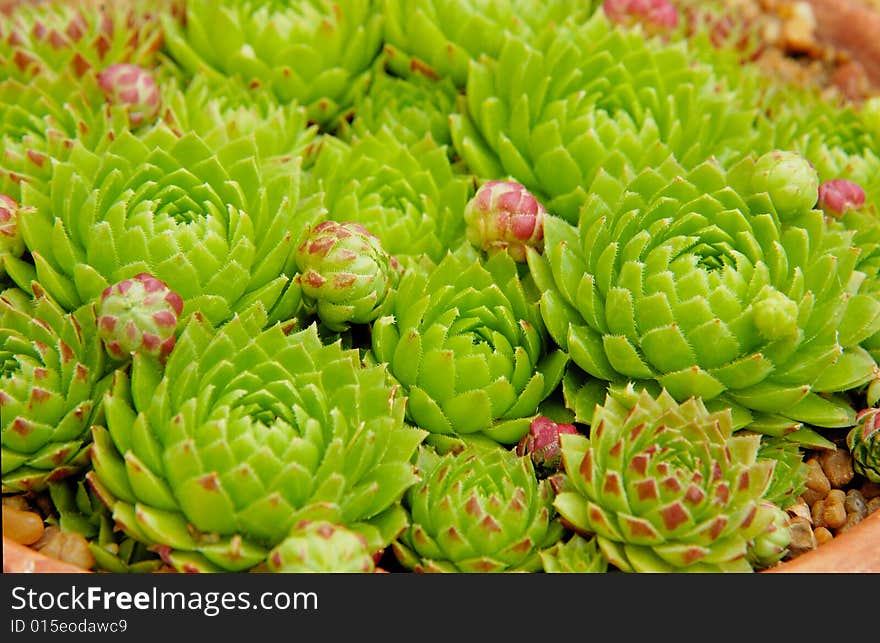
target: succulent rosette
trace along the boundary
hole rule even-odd
[[[617,176],[659,165],[672,153],[686,169],[713,157],[722,162],[740,158],[754,138],[755,110],[713,74],[712,67],[695,61],[683,43],[665,45],[645,39],[639,31],[614,27],[600,10],[587,21],[571,20],[528,41],[508,35],[497,59],[484,58],[470,66],[465,96],[451,119],[454,147],[477,176],[484,179],[513,178],[535,194],[549,211],[574,223],[592,181],[601,168]]]
[[[440,455],[427,446],[420,449],[418,464],[421,480],[408,490],[404,503],[410,514],[410,525],[392,545],[394,554],[402,565],[418,573],[466,573],[533,572],[541,569],[540,551],[558,541],[564,532],[552,508],[553,492],[549,482],[537,479],[529,458],[520,457],[500,446],[482,447],[472,446],[460,451],[453,451]]]
[[[372,324],[372,353],[376,360],[388,364],[390,372],[402,384],[408,398],[407,413],[413,423],[434,434],[464,437],[479,436],[512,446],[527,432],[540,404],[557,388],[569,358],[548,341],[537,307],[537,295],[529,282],[520,278],[515,261],[502,252],[484,260],[467,244],[434,265],[409,267],[402,276],[388,313]]]
[[[389,128],[383,127],[379,132],[359,137],[350,145],[337,138],[323,139],[309,170],[310,184],[309,193],[321,194],[329,219],[362,224],[378,237],[385,251],[398,258],[427,256],[434,261],[440,261],[447,252],[465,240],[465,226],[462,213],[474,189],[472,176],[463,174],[450,162],[446,148],[427,136],[414,143],[398,139]]]
[[[529,251],[529,268],[542,294],[541,311],[549,333],[587,375],[609,382],[656,382],[680,402],[697,395],[711,407],[732,406],[736,426],[820,446],[829,442],[808,426],[845,427],[854,424],[854,411],[841,393],[868,382],[876,363],[860,343],[878,331],[880,302],[863,288],[865,274],[855,269],[858,255],[851,231],[829,227],[821,211],[813,210],[783,222],[766,193],[752,193],[748,187],[755,161],[749,157],[726,172],[712,161],[687,172],[671,160],[659,168],[646,170],[627,183],[602,172],[593,183],[577,227],[553,216],[544,218],[545,248],[543,255]]]
[[[118,369],[104,404],[106,424],[93,427],[91,486],[111,510],[118,528],[161,554],[165,561],[180,571],[243,571],[262,565],[271,551],[285,541],[299,520],[324,520],[361,532],[367,539],[370,553],[384,549],[406,526],[406,515],[400,504],[404,492],[417,480],[412,461],[425,432],[404,424],[405,400],[383,366],[364,367],[356,350],[321,343],[315,327],[287,334],[280,323],[266,328],[267,318],[259,304],[216,329],[197,315],[191,318],[164,367],[135,354],[130,373]]]
[[[268,170],[274,166],[281,168],[295,164],[298,158],[306,159],[316,145],[317,126],[309,124],[306,108],[296,103],[280,103],[273,93],[264,87],[246,87],[238,79],[197,76],[187,83],[174,79],[163,84],[163,121],[178,134],[190,132],[200,135],[209,147],[216,149],[246,137],[253,139],[259,151],[261,165]]]
[[[629,386],[595,409],[589,435],[562,435],[563,466],[572,487],[557,494],[554,504],[565,524],[580,533],[596,535],[599,546],[612,564],[621,570],[643,572],[752,571],[746,555],[750,541],[767,530],[773,519],[775,505],[762,501],[774,469],[774,461],[758,458],[760,435],[734,435],[729,408],[711,414],[699,398],[691,398],[679,405],[665,390],[655,397],[646,391]]]
[[[328,521],[316,521],[304,520],[295,526],[290,535],[270,552],[267,558],[267,566],[270,571],[288,573],[371,573],[375,571],[375,562],[369,549],[367,539],[360,533]]]
[[[763,436],[759,450],[758,458],[776,461],[770,484],[764,496],[766,500],[773,503],[782,509],[786,509],[792,505],[805,490],[809,468],[805,462],[804,450],[796,443],[783,437],[775,437]]]
[[[169,11],[171,3],[151,0],[128,0],[124,2],[102,3],[83,3],[49,2],[20,3],[0,24],[0,76],[27,81],[40,74],[72,73],[78,76],[90,69],[99,70],[114,63],[129,63],[147,66],[156,65],[163,42],[162,26],[156,18],[158,11]]]
[[[48,484],[81,470],[88,462],[90,423],[99,417],[101,395],[106,386],[107,359],[97,335],[94,305],[87,305],[72,313],[66,313],[35,283],[33,298],[15,287],[0,293],[0,418],[0,435],[2,439],[2,493],[44,490]]]
[[[67,160],[75,140],[91,151],[99,152],[117,135],[131,127],[126,106],[108,104],[93,71],[88,71],[78,78],[68,73],[54,75],[39,75],[25,82],[12,78],[0,81],[0,140],[2,144],[2,163],[0,167],[0,188],[14,198],[21,199],[21,182],[47,182],[51,176],[53,159]]]
[[[583,20],[592,10],[592,3],[573,0],[549,0],[539,3],[522,0],[383,0],[385,23],[385,51],[390,69],[398,76],[407,77],[416,74],[434,78],[449,78],[459,87],[465,87],[469,64],[485,56],[496,57],[502,48],[505,34],[512,33],[522,39],[530,39],[537,33],[558,23],[571,15]]]
[[[76,533],[87,539],[90,552],[94,557],[96,570],[114,573],[150,573],[162,566],[162,559],[154,552],[149,551],[144,544],[135,540],[114,528],[114,523],[107,507],[88,487],[84,479],[75,479],[69,478],[49,485],[49,492],[55,513],[49,520],[63,532]]]
[[[449,115],[455,108],[456,88],[448,78],[437,80],[418,75],[404,79],[393,76],[385,71],[383,65],[373,75],[368,91],[354,103],[352,122],[342,121],[336,135],[351,143],[355,137],[378,133],[383,128],[389,128],[396,139],[415,144],[429,133],[436,143],[446,146],[448,151],[452,153],[451,138],[449,127]],[[380,58],[380,62],[387,60]]]
[[[880,408],[870,408],[860,411],[856,425],[847,433],[846,442],[852,456],[854,470],[871,481],[880,483]]]
[[[368,324],[382,315],[399,276],[396,260],[385,252],[378,238],[359,224],[326,220],[315,226],[297,250],[296,261],[300,274],[300,281],[306,305],[314,308],[323,324],[333,331],[344,331],[352,324]]]
[[[608,569],[608,561],[598,545],[598,540],[594,537],[586,538],[574,532],[567,540],[560,540],[549,548],[539,551],[544,573],[606,573]]]
[[[780,562],[788,554],[792,539],[792,534],[789,524],[788,514],[781,508],[771,502],[763,502],[763,508],[772,513],[773,517],[766,530],[759,534],[749,543],[746,556],[753,569],[765,569],[773,566]]]
[[[34,278],[68,311],[98,298],[108,286],[143,272],[155,276],[184,299],[183,319],[197,310],[212,323],[219,323],[258,300],[264,303],[273,321],[294,318],[301,304],[293,255],[300,236],[323,213],[318,204],[300,199],[299,162],[269,167],[261,165],[261,154],[254,139],[242,136],[214,150],[195,133],[178,136],[165,126],[156,126],[138,136],[123,131],[98,155],[75,143],[67,161],[54,163],[49,184],[28,183],[22,186],[22,200],[31,207],[18,220],[34,266],[21,262],[7,262],[7,273],[24,289]]]
[[[271,89],[281,102],[296,102],[307,107],[310,120],[329,126],[366,88],[372,63],[381,50],[383,18],[375,0],[307,0],[302,2],[242,0],[187,0],[185,22],[165,17],[166,46],[178,63],[191,74],[239,77],[245,84],[259,84]]]

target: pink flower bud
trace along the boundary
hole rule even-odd
[[[864,191],[857,183],[844,179],[833,179],[821,183],[818,190],[818,204],[828,216],[839,217],[845,214],[847,210],[860,208],[865,202],[866,196]]]
[[[572,424],[557,423],[544,416],[537,416],[530,424],[529,432],[521,438],[516,448],[517,455],[522,456],[528,455],[532,460],[537,470],[543,473],[551,473],[557,471],[561,458],[561,449],[560,434],[578,434],[577,430]]]
[[[124,63],[119,63],[108,66],[98,75],[98,82],[111,104],[127,106],[131,126],[136,127],[143,123],[156,117],[160,110],[160,92],[151,71],[137,65]]]
[[[604,0],[603,9],[607,17],[613,22],[630,26],[639,23],[651,30],[656,29],[662,30],[675,28],[678,24],[678,12],[674,5],[668,0]]]
[[[140,273],[132,278],[122,280],[104,290],[99,303],[97,321],[98,334],[110,356],[120,360],[127,359],[134,351],[164,360],[174,347],[178,322],[183,309],[183,299],[162,281],[146,273]]]
[[[543,251],[543,221],[547,211],[524,186],[516,182],[495,180],[486,183],[478,189],[475,195],[469,202],[464,211],[468,239],[475,246],[487,252],[506,251],[516,262],[525,262],[527,253],[526,248],[533,247],[539,251]]]

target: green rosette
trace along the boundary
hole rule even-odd
[[[830,443],[809,426],[828,428],[853,426],[855,415],[843,393],[868,382],[877,363],[860,344],[879,330],[880,302],[864,288],[865,274],[856,269],[858,254],[851,231],[829,226],[818,209],[782,222],[767,194],[750,190],[754,161],[750,157],[726,172],[710,161],[688,172],[671,160],[658,168],[643,171],[632,181],[621,181],[602,171],[592,185],[577,228],[552,215],[544,218],[545,254],[528,253],[529,268],[542,293],[541,311],[549,333],[583,371],[600,380],[621,383],[632,380],[657,383],[680,402],[697,395],[713,408],[732,406],[736,425],[770,435],[781,435],[813,447],[826,447]]]
[[[560,540],[552,547],[539,551],[544,573],[608,573],[608,561],[598,545],[598,540],[594,537],[586,538],[574,532],[567,540]]]
[[[508,35],[497,58],[483,58],[470,66],[465,96],[459,100],[459,109],[450,117],[455,148],[476,175],[485,179],[513,178],[535,194],[551,212],[573,223],[586,200],[589,186],[601,169],[619,177],[661,164],[671,153],[688,169],[712,157],[722,162],[738,158],[753,145],[755,109],[713,74],[712,67],[694,61],[685,42],[664,43],[645,38],[641,31],[614,27],[600,10],[587,21],[570,20],[530,41]]]
[[[400,504],[404,493],[417,479],[411,460],[425,432],[404,424],[404,400],[384,367],[363,367],[357,351],[321,343],[314,326],[288,335],[279,323],[266,329],[266,315],[258,305],[216,330],[198,315],[191,318],[162,372],[155,363],[135,356],[131,372],[117,371],[104,403],[106,423],[93,428],[91,485],[111,510],[116,526],[161,555],[166,562],[181,571],[245,571],[263,564],[269,552],[283,542],[300,520],[325,520],[369,535],[369,552],[382,550],[407,526],[405,513]]]
[[[450,155],[454,153],[449,125],[449,115],[454,111],[457,93],[455,86],[447,79],[435,80],[422,76],[415,76],[405,79],[396,77],[385,71],[384,67],[387,63],[383,57],[377,62],[384,63],[374,74],[368,91],[354,103],[352,121],[343,120],[336,135],[351,144],[356,138],[378,133],[387,127],[396,140],[415,145],[428,134],[437,144],[445,146]]]
[[[271,321],[291,319],[297,315],[301,302],[293,253],[302,234],[323,214],[318,202],[300,199],[300,161],[272,166],[262,164],[260,150],[252,137],[239,137],[214,150],[194,132],[179,136],[162,124],[139,136],[123,131],[98,154],[75,142],[66,161],[54,163],[48,184],[29,183],[22,186],[23,208],[18,221],[34,266],[22,260],[6,261],[7,274],[22,288],[29,288],[30,280],[36,280],[67,311],[97,299],[106,287],[140,273],[150,273],[184,298],[183,319],[197,310],[212,323],[220,323],[258,300],[268,309]]]
[[[64,312],[38,284],[33,284],[34,298],[15,288],[4,290],[0,296],[0,416],[0,434],[2,438],[2,488],[4,494],[45,490],[50,483],[76,473],[88,465],[89,427],[100,415],[100,400],[106,385],[107,359],[97,335],[94,305],[89,304],[71,313]]]
[[[733,435],[730,410],[710,413],[698,397],[679,404],[664,390],[656,397],[628,386],[595,409],[589,436],[562,435],[563,467],[571,487],[560,492],[553,503],[566,525],[582,534],[595,534],[600,547],[614,566],[625,572],[748,572],[753,570],[746,556],[750,541],[766,532],[773,521],[775,505],[762,501],[773,473],[774,461],[758,458],[760,435]]]
[[[377,133],[358,136],[350,145],[337,138],[323,138],[309,171],[309,193],[322,194],[329,219],[359,223],[380,239],[383,248],[391,255],[400,258],[426,256],[438,262],[449,250],[458,246],[465,238],[465,223],[462,213],[475,188],[472,176],[461,173],[451,162],[446,148],[427,135],[415,142],[399,137],[389,128],[383,126]]]
[[[288,573],[371,573],[375,571],[375,562],[368,548],[368,539],[356,531],[325,521],[315,521],[303,520],[291,530],[291,534],[280,544],[271,551],[267,558],[267,566],[270,571]]]
[[[405,77],[420,75],[432,78],[448,78],[459,87],[465,87],[470,63],[479,60],[484,56],[497,57],[503,46],[505,35],[509,33],[523,40],[529,40],[542,30],[550,28],[571,16],[583,20],[589,15],[596,3],[573,0],[546,0],[542,2],[521,0],[383,0],[385,20],[385,51],[390,69],[398,76]]]
[[[851,454],[853,461],[853,467],[856,472],[873,482],[880,483],[880,409],[870,408],[859,412],[857,424],[847,433],[846,444]]]
[[[13,78],[27,82],[36,76],[69,73],[79,76],[90,70],[98,71],[105,66],[116,63],[130,63],[150,67],[157,64],[163,41],[162,27],[157,17],[159,13],[171,12],[173,4],[170,0],[126,0],[125,2],[95,3],[90,7],[64,2],[18,2],[0,22],[0,79]]]
[[[473,447],[440,455],[427,447],[421,448],[418,463],[421,480],[408,491],[405,501],[411,520],[410,526],[393,544],[393,552],[401,564],[417,573],[474,573],[535,572],[541,569],[540,551],[559,540],[564,532],[552,508],[553,492],[549,482],[537,480],[530,458],[516,456],[513,452],[500,447]]]
[[[286,0],[259,1],[255,0],[187,0],[185,23],[169,17],[164,18],[166,48],[182,68],[194,75],[238,77],[245,84],[266,86],[283,102],[296,102],[306,107],[310,120],[329,127],[366,87],[372,63],[381,50],[383,17],[375,0],[308,0],[297,2]]]
[[[493,440],[512,445],[528,432],[531,420],[538,414],[538,405],[554,391],[561,380],[568,357],[548,340],[537,307],[537,294],[528,280],[521,279],[515,262],[503,252],[484,260],[469,244],[444,258],[439,264],[425,267],[413,266],[405,270],[392,301],[390,313],[372,323],[372,354],[377,361],[389,364],[389,370],[402,385],[408,397],[407,413],[412,422],[435,435]]]

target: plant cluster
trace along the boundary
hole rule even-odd
[[[743,49],[680,17],[668,0],[585,2],[566,0],[132,0],[94,5],[58,0],[15,6],[0,22],[0,391],[3,494],[50,495],[61,527],[89,538],[98,569],[114,572],[152,571],[161,564],[179,571],[373,572],[384,561],[417,572],[757,571],[785,558],[791,535],[784,510],[806,484],[805,452],[848,445],[858,474],[880,482],[880,129],[880,97],[859,106],[829,100],[760,75]]]

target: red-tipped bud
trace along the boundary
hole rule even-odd
[[[136,127],[145,122],[153,120],[159,114],[161,99],[159,90],[151,71],[134,64],[120,63],[108,66],[98,75],[98,82],[111,104],[127,106],[131,126]]]
[[[147,273],[140,273],[132,278],[123,280],[105,289],[102,294],[98,309],[97,324],[98,334],[103,341],[107,352],[113,357],[120,360],[127,359],[134,351],[164,360],[171,351],[175,343],[175,335],[182,310],[182,299],[162,281]]]
[[[821,183],[818,189],[818,205],[828,216],[839,217],[851,209],[857,209],[865,203],[866,196],[864,190],[855,182],[844,179],[833,179]]]
[[[638,23],[651,30],[657,29],[661,30],[672,29],[678,26],[678,13],[676,7],[668,0],[603,0],[603,11],[610,20],[618,24],[631,25]]]
[[[532,460],[537,470],[541,473],[552,473],[557,472],[561,458],[561,446],[560,435],[565,434],[578,434],[577,430],[572,424],[557,423],[544,416],[537,416],[530,424],[529,432],[521,438],[516,448],[517,455],[522,456],[528,455]]]
[[[533,247],[539,251],[543,251],[543,223],[547,209],[523,186],[517,182],[494,180],[486,183],[479,188],[464,210],[464,216],[467,228],[467,237],[473,245],[487,252],[506,251],[515,261],[525,262],[527,254],[527,247]]]

